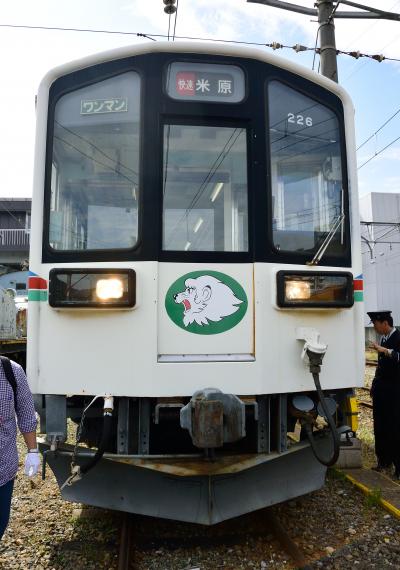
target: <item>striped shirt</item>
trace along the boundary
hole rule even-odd
[[[28,433],[36,431],[37,422],[34,407],[33,398],[29,388],[25,374],[21,366],[11,360],[11,363],[17,384],[17,413],[14,404],[14,396],[12,388],[5,375],[3,368],[0,362],[0,486],[4,485],[11,480],[15,478],[18,468],[18,455],[16,442],[17,434],[17,423],[21,433]]]

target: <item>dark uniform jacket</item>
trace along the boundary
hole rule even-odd
[[[394,463],[396,474],[400,475],[400,332],[396,329],[388,339],[381,341],[381,346],[393,350],[389,356],[378,352],[378,363],[375,376],[372,385],[371,393],[373,398],[373,410],[375,447],[378,463],[381,467],[389,467]]]
[[[383,390],[393,388],[397,385],[400,387],[400,332],[396,329],[386,341],[384,339],[380,345],[393,351],[390,356],[388,356],[382,353],[378,353],[378,364],[372,386],[372,393],[374,393],[375,389],[381,389]]]

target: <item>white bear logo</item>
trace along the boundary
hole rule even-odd
[[[184,306],[184,311],[183,322],[186,328],[191,323],[195,322],[199,325],[208,325],[210,321],[217,322],[239,310],[239,305],[244,302],[237,298],[231,289],[225,284],[213,276],[205,275],[196,278],[190,278],[185,281],[185,290],[173,296],[176,304],[182,303]]]

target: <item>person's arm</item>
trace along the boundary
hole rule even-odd
[[[28,451],[32,450],[36,450],[37,448],[36,432],[27,432],[29,433],[24,433],[22,434],[26,444]]]
[[[28,385],[27,379],[21,366],[13,364],[13,369],[17,384],[17,392],[16,413],[18,426],[20,431],[24,438],[28,452],[25,461],[25,474],[29,476],[37,475],[40,465],[40,460],[37,448],[36,431],[37,421],[34,406],[33,398]]]
[[[376,386],[377,378],[376,373],[375,376],[372,381],[370,391],[369,393],[371,398],[375,397],[374,396],[374,390]]]
[[[31,434],[36,431],[37,421],[34,406],[33,398],[29,388],[26,376],[21,366],[20,366],[12,362],[13,369],[17,384],[17,392],[16,413],[18,426],[20,431],[23,436],[26,434]],[[28,440],[33,439],[28,436]],[[27,444],[28,446],[28,441],[25,440]]]
[[[374,394],[374,390],[376,385],[379,374],[379,363],[378,365],[375,372],[374,378],[373,378],[370,390],[370,397],[373,398]],[[370,342],[369,347],[369,348],[377,350],[378,353],[381,352],[382,347],[377,343],[375,342]]]
[[[400,341],[398,344],[397,342],[395,349],[390,349],[382,347],[379,348],[382,349],[377,352],[382,352],[385,356],[389,357],[393,360],[398,364],[400,364]]]

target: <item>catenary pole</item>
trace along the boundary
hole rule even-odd
[[[338,83],[338,73],[335,36],[334,13],[333,0],[317,0],[318,20],[319,27],[318,30],[320,41],[320,52],[321,74]]]
[[[400,21],[400,14],[379,10],[381,9],[365,6],[349,0],[316,0],[315,8],[310,8],[287,2],[280,0],[247,0],[247,2],[261,4],[318,18],[319,51],[321,60],[321,73],[332,80],[338,82],[337,58],[335,36],[335,27],[334,22],[335,18],[360,19],[382,19],[396,21]],[[337,11],[338,5],[346,5],[357,9],[357,11]]]

